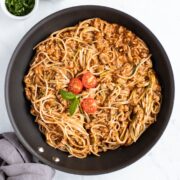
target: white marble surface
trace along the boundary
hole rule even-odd
[[[174,73],[176,86],[176,94],[174,108],[169,124],[163,135],[156,145],[151,150],[151,151],[138,161],[132,165],[124,169],[109,174],[96,176],[85,176],[73,175],[57,171],[54,180],[68,180],[72,179],[77,180],[97,180],[95,179],[104,180],[117,179],[124,180],[128,179],[149,180],[180,180],[180,122],[178,109],[180,106],[180,82],[178,78],[180,75],[180,12],[180,0],[157,0],[159,1],[151,0],[40,0],[39,8],[36,14],[28,19],[21,21],[13,20],[9,18],[0,10],[0,133],[13,130],[8,118],[5,106],[4,95],[4,86],[6,70],[11,56],[16,46],[22,37],[32,26],[45,17],[54,12],[71,6],[88,4],[109,6],[123,11],[133,16],[142,22],[148,27],[149,27],[162,43],[171,61]]]

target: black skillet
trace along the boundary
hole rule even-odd
[[[136,161],[149,151],[161,136],[166,127],[170,117],[173,105],[174,95],[174,83],[173,74],[169,60],[163,48],[160,43],[150,30],[147,29],[144,25],[134,18],[120,11],[106,7],[100,6],[77,6],[54,13],[38,23],[25,35],[16,48],[12,57],[6,74],[5,93],[6,105],[10,120],[19,139],[28,150],[42,162],[62,171],[78,174],[99,174],[111,172],[120,169],[129,165]],[[116,150],[102,153],[100,157],[90,156],[85,159],[68,158],[68,154],[54,149],[45,143],[45,139],[39,131],[37,126],[34,122],[34,118],[30,113],[30,103],[25,99],[24,90],[23,78],[27,71],[33,55],[33,47],[39,42],[46,38],[48,35],[57,30],[68,26],[72,26],[80,21],[94,17],[98,17],[113,23],[117,23],[126,27],[132,31],[146,42],[152,54],[153,65],[157,74],[162,87],[162,94],[163,96],[161,109],[157,118],[157,122],[150,127],[139,139],[136,143],[128,147],[120,148]]]

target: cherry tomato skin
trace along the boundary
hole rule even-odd
[[[68,86],[68,90],[73,93],[76,94],[82,93],[81,92],[83,88],[83,85],[80,79],[76,78],[72,78],[70,81],[69,85]]]
[[[95,113],[97,109],[97,105],[95,100],[92,98],[86,98],[82,100],[81,104],[82,108],[86,113],[91,114]]]
[[[88,88],[92,88],[96,87],[97,83],[97,79],[96,78],[92,73],[88,72],[87,72],[83,75],[82,80],[82,82],[84,86],[84,87],[90,89]]]

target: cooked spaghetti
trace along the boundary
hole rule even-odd
[[[144,42],[133,33],[124,27],[116,24],[111,24],[98,18],[84,20],[75,26],[64,28],[53,33],[46,39],[40,43],[34,48],[36,52],[27,75],[24,77],[26,97],[32,102],[31,113],[36,117],[34,122],[38,123],[40,131],[45,135],[47,143],[51,146],[62,151],[69,152],[70,155],[78,158],[85,158],[91,154],[99,156],[99,152],[104,152],[108,150],[113,150],[121,146],[126,146],[136,142],[141,135],[149,126],[155,122],[158,113],[160,109],[161,95],[161,88],[152,66],[151,55],[148,48]],[[76,79],[80,85],[82,77],[87,72],[94,78],[96,78],[96,82],[91,88],[87,86],[81,86],[76,94],[80,102],[77,106],[73,114],[69,114],[69,108],[71,101],[63,98],[59,91],[68,92],[71,79]],[[96,108],[90,108],[92,100]],[[91,100],[83,104],[85,99]]]

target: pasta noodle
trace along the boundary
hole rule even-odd
[[[121,146],[127,146],[137,141],[140,136],[149,126],[155,122],[158,113],[160,109],[161,95],[161,88],[153,68],[150,51],[143,41],[133,33],[124,27],[116,24],[111,24],[98,18],[84,20],[75,26],[62,29],[51,34],[48,38],[41,42],[34,48],[36,52],[27,74],[24,79],[26,96],[32,103],[31,112],[35,117],[35,122],[38,123],[40,131],[45,135],[47,143],[51,146],[62,151],[69,152],[70,155],[78,158],[85,158],[91,154],[98,156],[100,152],[104,152],[108,150],[113,150]],[[92,114],[85,113],[79,105],[73,116],[69,115],[68,110],[69,102],[61,97],[59,91],[62,89],[67,91],[69,82],[72,78],[79,77],[87,71],[96,76],[98,83],[96,87],[89,89],[84,89],[79,95],[81,101],[87,97],[93,97],[97,104],[97,111]]]

